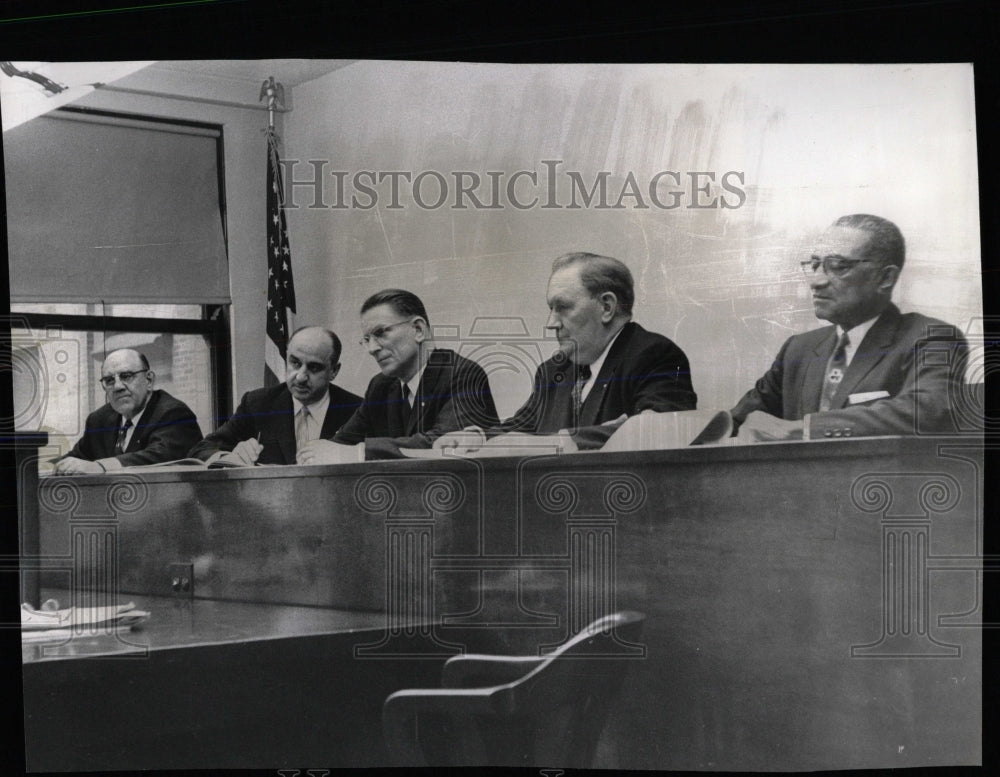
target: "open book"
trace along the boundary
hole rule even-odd
[[[247,466],[220,459],[214,461],[210,464],[198,458],[183,458],[180,459],[150,464],[138,465],[132,465],[127,467],[123,467],[124,470],[143,469],[163,469],[168,468],[189,469],[209,469],[238,468]]]

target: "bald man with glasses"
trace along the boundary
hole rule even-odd
[[[80,474],[98,474],[128,466],[153,464],[183,458],[191,446],[201,438],[201,432],[194,414],[187,405],[165,391],[154,388],[156,376],[144,354],[131,349],[121,349],[110,353],[103,362],[101,383],[106,393],[108,403],[88,416],[83,436],[69,453],[55,463],[54,473],[63,475]]]
[[[815,315],[833,325],[787,339],[770,369],[731,411],[742,442],[953,432],[952,406],[962,394],[963,375],[967,354],[967,344],[958,328],[917,313],[902,314],[890,299],[905,260],[905,242],[896,224],[877,216],[858,214],[841,217],[824,233],[810,258],[801,262],[810,286]]]

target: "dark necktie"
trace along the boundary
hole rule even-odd
[[[129,429],[132,427],[132,423],[131,419],[126,419],[124,425],[119,428],[114,450],[114,454],[117,455],[124,453],[126,436]]]
[[[578,366],[577,375],[577,380],[572,391],[574,414],[578,415],[583,402],[583,391],[584,387],[591,377],[591,370],[589,365]]]
[[[412,408],[409,401],[410,395],[410,390],[409,385],[404,383],[401,388],[402,400],[400,404],[401,417],[402,419],[404,430],[406,430],[408,426]]]
[[[819,411],[826,411],[830,409],[833,398],[842,380],[847,367],[846,354],[846,347],[849,343],[849,338],[845,331],[838,341],[835,349],[828,362],[826,372],[820,404]]]
[[[409,406],[403,395],[403,384],[397,379],[392,381],[387,397],[387,414],[389,422],[390,432],[389,436],[401,436],[405,434],[408,413],[404,411]]]

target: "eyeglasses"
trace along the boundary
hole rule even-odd
[[[864,259],[850,259],[838,256],[827,256],[822,259],[815,257],[800,262],[800,266],[803,272],[807,277],[811,277],[822,267],[823,273],[828,277],[844,277],[859,264],[872,262],[872,260]]]
[[[113,388],[117,377],[124,384],[131,384],[138,376],[147,374],[148,371],[126,371],[120,372],[115,375],[104,376],[100,378],[100,382],[105,389]]]
[[[358,342],[361,347],[368,347],[373,339],[383,345],[389,331],[403,324],[411,323],[415,318],[411,318],[403,321],[396,322],[392,324],[377,327],[369,333],[361,337]]]

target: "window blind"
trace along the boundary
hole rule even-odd
[[[219,194],[218,130],[56,110],[3,134],[11,293],[11,301],[99,302],[224,304],[230,302],[228,266]]]

